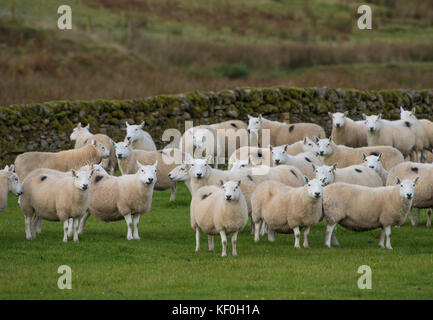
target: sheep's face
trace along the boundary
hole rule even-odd
[[[94,173],[96,173],[105,175],[109,175],[108,174],[104,168],[103,169],[102,163],[102,162],[98,164],[93,164],[92,169],[93,167]]]
[[[142,136],[143,132],[144,122],[138,125],[129,125],[128,121],[127,123],[126,121],[126,131],[127,131],[125,139],[126,141],[133,142],[137,140]]]
[[[318,150],[318,154],[321,156],[324,156],[329,155],[333,152],[332,145],[332,140],[330,137],[329,139],[325,138],[326,139],[317,139]]]
[[[200,149],[204,149],[206,144],[209,145],[213,144],[213,137],[212,133],[208,130],[204,129],[197,129],[199,130],[194,130],[193,135],[193,144],[196,148]],[[211,152],[214,149],[212,148]]]
[[[168,175],[169,179],[173,180],[174,181],[185,181],[189,179],[189,173],[190,165],[186,164],[185,164],[175,167]]]
[[[318,199],[322,196],[323,192],[323,184],[324,182],[316,178],[309,181],[307,177],[305,183],[306,181],[307,190],[309,197],[314,199]]]
[[[91,143],[96,149],[99,156],[102,159],[108,158],[110,155],[110,150],[103,144],[98,141],[94,140],[92,140]]]
[[[72,141],[76,141],[78,135],[84,130],[88,133],[89,133],[89,123],[86,127],[82,127],[81,123],[79,123],[73,130],[73,131],[70,136],[70,140]]]
[[[190,173],[192,177],[194,177],[197,179],[201,179],[205,177],[208,169],[209,167],[208,163],[208,159],[194,159],[192,164],[191,165]]]
[[[419,177],[417,177],[413,180],[410,180],[406,179],[401,181],[397,176],[396,179],[396,184],[400,185],[400,196],[409,200],[413,199],[415,187],[419,179]]]
[[[381,165],[381,159],[382,153],[380,153],[379,156],[372,155],[368,156],[363,155],[363,157],[364,165],[376,171],[378,171]]]
[[[289,155],[286,152],[286,147],[288,146],[280,146],[272,148],[271,153],[272,151],[272,158],[273,162],[277,165],[285,163]]]
[[[332,122],[334,127],[338,129],[338,128],[342,128],[344,126],[345,118],[347,113],[345,112],[346,113],[337,112],[332,114]]]
[[[323,166],[313,167],[313,170],[316,174],[316,179],[320,180],[321,181],[326,185],[333,183],[335,178],[334,173],[335,173],[336,165],[331,166],[327,166],[325,165]]]
[[[255,118],[248,115],[249,120],[248,129],[248,133],[253,132],[257,132],[261,130],[262,124],[262,118],[260,114],[259,117]]]
[[[381,119],[380,115],[373,115],[369,116],[365,116],[365,123],[368,131],[372,133],[377,132],[379,129],[379,120]]]
[[[115,149],[116,157],[119,159],[124,159],[128,158],[132,150],[130,146],[128,141],[123,141],[125,142],[119,142],[115,144]]]
[[[9,166],[6,166],[3,171],[7,173],[8,179],[8,191],[12,192],[14,195],[18,196],[22,194],[23,190],[23,188],[18,176],[15,172],[15,168],[14,165]]]
[[[219,181],[222,186],[223,191],[225,200],[230,201],[235,201],[239,199],[241,193],[240,189],[240,185],[241,181],[229,181],[225,183],[222,182],[224,181]]]
[[[242,160],[236,159],[233,164],[231,171],[236,170],[244,168],[248,168],[249,166],[249,161],[247,160]]]
[[[404,110],[401,106],[400,108],[400,119],[403,120],[413,120],[417,119],[415,115],[415,108],[411,110]]]
[[[304,152],[311,152],[317,155],[319,154],[319,148],[310,138],[306,137],[305,137],[303,141],[303,148]]]
[[[82,191],[83,191],[87,190],[90,186],[90,180],[94,172],[94,170],[93,169],[89,171],[82,168],[78,171],[74,170],[72,170],[73,182],[75,187]]]
[[[156,177],[157,169],[158,161],[157,161],[152,165],[143,165],[139,162],[137,161],[138,170],[136,174],[138,175],[141,182],[147,185],[155,184],[157,180],[157,175]]]

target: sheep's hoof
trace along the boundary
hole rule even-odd
[[[139,235],[132,237],[136,240],[140,240],[141,239]]]
[[[305,248],[309,248],[309,245],[308,244],[304,244],[303,247]]]
[[[237,253],[233,253],[232,256],[236,257],[237,255]]]
[[[331,248],[331,245],[329,244],[325,244],[325,247],[330,248]]]
[[[293,247],[299,249],[300,247],[300,245],[296,245]]]
[[[393,250],[392,246],[387,246],[386,249],[391,250]]]
[[[200,250],[201,249],[195,249],[195,253],[198,253]]]
[[[379,248],[384,249],[386,247],[383,245],[379,245]]]
[[[132,240],[135,239],[131,236],[127,236],[127,240]]]
[[[63,242],[66,243],[69,241],[67,239],[63,239]]]
[[[223,254],[220,256],[225,257],[228,255],[226,253],[221,253]]]
[[[72,240],[76,243],[80,242],[79,241],[78,237],[77,239]]]
[[[431,227],[431,223],[427,223],[426,226],[427,227]]]
[[[216,252],[212,249],[213,250],[208,250],[209,253],[213,253]]]

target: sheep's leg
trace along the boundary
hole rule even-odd
[[[332,225],[327,224],[326,231],[325,242],[325,246],[329,248],[331,248],[331,239],[334,229],[336,226],[336,224]]]
[[[335,227],[332,233],[331,238],[331,244],[334,246],[340,246],[340,245],[336,237],[336,227]]]
[[[293,229],[295,237],[295,242],[294,247],[296,248],[300,248],[300,231],[299,227],[296,227]]]
[[[411,225],[414,227],[416,226],[416,222],[413,216],[413,214],[412,209],[413,211],[412,207],[409,211],[408,215],[410,220]]]
[[[36,226],[36,232],[37,234],[41,233],[42,229],[42,218],[38,217],[38,222]]]
[[[254,224],[254,232],[255,230],[254,241],[257,243],[259,241],[260,237],[259,234],[260,236],[260,227],[263,222],[264,221],[259,221],[259,222]]]
[[[226,234],[224,230],[223,230],[221,231],[220,232],[221,239],[222,245],[222,257],[223,257],[227,256],[227,252],[226,254],[227,248],[227,239]]]
[[[68,240],[68,234],[69,224],[70,226],[69,221],[69,219],[68,219],[63,222],[64,235],[63,240],[63,241],[65,244]]]
[[[251,235],[254,235],[255,233],[255,224],[251,219]]]
[[[308,237],[310,231],[310,227],[307,227],[304,231],[304,238],[303,247],[305,248],[309,248]]]
[[[420,217],[421,215],[420,208],[417,208],[417,218],[416,223],[419,224],[420,222]]]
[[[74,230],[73,225],[74,221],[73,218],[69,218],[69,224],[68,233],[68,237],[71,237],[73,234]]]
[[[212,235],[208,235],[208,240],[209,252],[214,252],[214,236]]]
[[[417,151],[417,162],[421,163],[423,162],[422,151]]]
[[[381,248],[385,248],[384,244],[385,234],[385,228],[382,227],[381,232],[379,244],[380,249]]]
[[[134,232],[133,238],[137,240],[140,240],[140,237],[138,231],[138,226],[140,218],[140,214],[136,214],[133,216]]]
[[[25,216],[25,228],[26,238],[27,240],[31,240],[33,239],[31,231],[31,217]]]
[[[199,252],[200,250],[200,232],[199,227],[196,227],[196,245],[195,252]]]
[[[237,242],[237,238],[238,232],[235,232],[232,236],[231,240],[232,244],[232,254],[233,256],[237,256],[237,246],[236,248]]]
[[[73,219],[74,228],[73,233],[73,241],[75,242],[79,242],[78,231],[79,222],[79,218],[77,217]]]
[[[391,250],[393,249],[391,245],[391,226],[387,226],[386,228],[385,226],[386,242],[386,249],[390,249]]]
[[[128,214],[124,216],[124,218],[126,222],[128,230],[127,231],[127,240],[133,240],[132,231],[132,218],[131,214]]]
[[[177,189],[177,182],[174,182],[174,184],[171,188],[171,194],[169,202],[170,201],[174,201],[176,199]]]
[[[267,226],[265,222],[264,221],[261,225],[260,231],[260,235],[262,236],[267,233]]]
[[[30,231],[31,229],[31,235],[33,239],[36,237],[36,228],[40,218],[39,217],[35,215],[32,220],[31,222],[31,226]]]
[[[427,221],[426,225],[427,227],[431,227],[431,217],[432,211],[430,207],[427,211]]]
[[[274,242],[275,240],[275,234],[274,230],[268,230],[268,241],[270,242]]]
[[[87,211],[81,219],[78,230],[78,235],[81,235],[83,233],[85,225],[89,216],[90,216],[90,213]]]
[[[414,153],[412,150],[409,154],[410,160],[412,162],[414,162]]]

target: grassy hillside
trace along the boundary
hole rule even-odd
[[[369,1],[373,11],[373,31],[358,30],[356,26],[358,1],[346,0],[256,0],[209,1],[193,0],[76,0],[66,1],[73,9],[73,31],[61,31],[57,29],[57,7],[66,2],[62,0],[15,0],[0,2],[0,105],[61,99],[132,98],[164,93],[173,93],[196,90],[216,90],[238,86],[269,86],[274,85],[346,87],[378,89],[383,88],[433,88],[432,66],[433,60],[433,4],[425,1],[381,0]]]
[[[377,248],[380,231],[357,233],[338,228],[337,235],[342,247],[329,249],[324,247],[325,226],[323,222],[312,228],[309,238],[310,249],[294,249],[294,236],[277,234],[275,243],[270,243],[264,236],[258,244],[249,233],[249,224],[238,237],[238,257],[231,257],[231,245],[228,246],[228,258],[222,258],[220,237],[215,238],[215,254],[207,252],[207,237],[201,236],[201,251],[195,254],[195,232],[189,226],[189,212],[190,194],[182,184],[175,202],[168,204],[169,192],[155,192],[151,211],[141,218],[139,227],[141,240],[127,241],[125,221],[105,223],[90,217],[79,243],[62,243],[63,228],[60,223],[44,221],[41,234],[32,242],[25,239],[23,215],[17,204],[17,198],[10,195],[8,207],[0,217],[0,299],[246,299],[431,299],[433,295],[433,277],[431,265],[433,257],[433,240],[430,228],[425,227],[425,212],[420,226],[413,228],[408,224],[392,230],[392,251]],[[59,290],[57,286],[57,268],[65,264],[72,268],[72,290]],[[372,290],[360,290],[357,286],[359,275],[357,271],[360,265],[369,265],[372,270]]]

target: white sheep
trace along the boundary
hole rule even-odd
[[[348,167],[342,168],[337,168],[338,163],[333,164],[335,165],[329,166],[324,165],[316,167],[313,164],[313,170],[316,174],[316,179],[323,180],[326,185],[339,182],[345,182],[345,183],[361,185],[372,187],[377,187],[385,185],[377,172],[373,169],[366,167],[362,165],[353,165]]]
[[[338,224],[347,229],[360,232],[381,228],[382,231],[379,243],[379,247],[384,248],[384,240],[385,234],[387,239],[386,246],[387,249],[392,249],[390,238],[391,234],[391,226],[399,226],[403,224],[406,219],[411,207],[414,194],[414,189],[419,177],[412,180],[405,180],[401,181],[397,176],[397,185],[382,187],[369,187],[343,183],[337,183],[326,186],[323,193],[323,213],[327,224],[326,231],[325,244],[329,249],[331,246],[331,241],[336,225]]]
[[[190,214],[191,226],[196,232],[196,252],[200,251],[200,229],[208,235],[209,252],[214,252],[214,236],[220,234],[222,243],[222,257],[226,256],[227,242],[227,235],[232,234],[231,243],[232,241],[232,255],[237,256],[237,238],[238,232],[244,228],[248,220],[248,213],[247,204],[240,187],[241,182],[230,181],[226,182],[220,181],[222,188],[212,185],[201,187],[192,197],[190,208]]]
[[[126,131],[125,141],[130,142],[132,148],[135,149],[149,151],[156,151],[157,149],[155,144],[150,134],[143,130],[145,124],[144,120],[140,125],[130,125],[126,120]]]
[[[158,151],[149,151],[133,149],[128,141],[123,142],[119,142],[115,144],[116,157],[117,157],[119,168],[122,174],[132,174],[136,173],[138,169],[137,162],[138,161],[143,164],[150,165],[158,161],[158,167],[157,176],[158,180],[155,186],[155,190],[165,190],[170,189],[171,191],[170,201],[174,201],[176,197],[177,189],[176,181],[172,181],[168,176],[168,173],[178,165],[182,163],[185,158],[184,153],[175,148],[168,148]]]
[[[102,160],[102,164],[104,168],[110,172],[110,174],[114,174],[114,172],[117,166],[117,160],[116,160],[114,147],[112,139],[106,135],[102,134],[94,134],[90,133],[89,128],[89,124],[85,127],[82,126],[80,122],[73,130],[70,136],[71,141],[75,141],[74,149],[78,149],[86,145],[91,143],[92,140],[96,140],[104,145],[106,149],[108,149],[110,154],[108,158]]]
[[[386,183],[388,176],[388,171],[384,169],[381,159],[382,157],[382,153],[379,153],[379,155],[374,155],[366,156],[364,153],[362,157],[363,159],[363,165],[368,168],[372,169],[381,177],[383,185],[386,185]]]
[[[81,148],[57,152],[26,152],[17,156],[15,163],[15,169],[21,181],[32,171],[39,168],[47,168],[64,172],[70,171],[72,169],[77,170],[87,164],[100,163],[102,159],[108,158],[110,154],[108,149],[101,143],[93,139],[92,139],[90,144],[86,145]]]
[[[425,134],[424,129],[422,124],[415,115],[415,107],[411,111],[405,110],[400,106],[400,116],[401,120],[409,123],[410,127],[415,137],[415,142],[414,151],[416,154],[416,158],[417,162],[424,162],[423,156],[424,146],[424,138]]]
[[[309,180],[307,177],[305,186],[294,188],[284,185],[275,181],[266,181],[262,183],[257,187],[252,196],[252,217],[255,224],[255,242],[259,241],[260,226],[264,221],[267,225],[269,241],[274,241],[274,232],[281,233],[291,233],[293,230],[295,237],[295,248],[299,248],[300,230],[305,227],[303,247],[309,247],[308,240],[308,235],[311,227],[320,221],[322,217],[322,204],[323,182],[317,179]]]
[[[190,164],[183,164],[176,167],[169,172],[168,176],[170,180],[178,182],[180,181],[184,182],[186,186],[192,195],[192,193],[189,170],[190,170]]]
[[[248,132],[256,134],[259,136],[258,142],[260,142],[263,129],[270,130],[270,139],[269,144],[262,144],[261,147],[266,147],[270,145],[279,146],[286,144],[291,144],[302,140],[306,137],[312,139],[316,136],[324,139],[326,136],[323,128],[316,124],[310,123],[298,123],[288,124],[275,121],[271,121],[264,118],[260,115],[257,117],[248,116],[249,120],[248,128]]]
[[[17,174],[15,173],[14,169],[14,165],[9,166],[7,164],[4,169],[0,171],[0,214],[6,209],[8,201],[8,193],[10,192],[19,197],[22,193],[22,185]]]
[[[432,158],[431,157],[433,145],[433,123],[429,120],[425,119],[421,119],[419,120],[424,130],[424,141],[423,146],[424,144],[424,151],[423,157],[425,162],[431,163],[433,161],[428,161],[427,159],[428,157]]]
[[[365,122],[361,120],[362,121],[354,121],[347,117],[348,111],[343,112],[345,113],[338,112],[334,113],[328,112],[328,114],[332,120],[332,130],[331,134],[333,138],[335,143],[339,145],[344,145],[355,148],[367,146],[367,136]]]
[[[382,159],[383,167],[388,170],[397,164],[403,162],[404,158],[400,151],[390,146],[381,146],[369,147],[353,148],[341,145],[336,145],[333,140],[332,136],[327,139],[320,139],[316,138],[316,142],[318,145],[319,151],[319,155],[323,163],[327,165],[331,165],[338,162],[340,168],[346,167],[351,165],[362,164],[363,154],[370,155],[378,155],[382,152]]]
[[[385,185],[391,185],[394,183],[396,175],[402,179],[413,179],[419,176],[420,180],[415,188],[415,192],[412,204],[412,207],[417,209],[417,220],[420,221],[420,209],[428,209],[427,213],[428,215],[427,226],[431,227],[431,209],[433,206],[433,164],[422,164],[414,162],[404,162],[394,167],[389,171],[388,178]],[[410,211],[409,216],[412,226],[415,226],[416,224],[412,211]]]
[[[251,164],[273,166],[271,150],[268,148],[264,148],[248,146],[245,146],[240,148],[233,152],[229,159],[228,164],[228,170],[232,169],[233,163],[239,160],[246,161],[250,161],[253,163]]]
[[[90,205],[90,199],[89,192],[93,170],[85,170],[81,169],[78,171],[72,170],[69,174],[51,169],[41,168],[33,171],[23,180],[23,192],[20,197],[19,204],[25,215],[25,224],[26,238],[29,240],[36,238],[36,232],[35,227],[40,225],[39,221],[42,219],[52,221],[59,221],[63,222],[64,230],[63,242],[67,242],[68,232],[68,228],[74,228],[74,243],[79,241],[77,230],[79,220],[86,212]],[[37,220],[31,225],[31,217]],[[73,218],[73,223],[69,224],[69,218]]]
[[[286,150],[287,144],[286,146],[270,147],[272,154],[272,158],[275,165],[285,164],[294,166],[298,168],[302,173],[310,179],[314,178],[315,174],[313,171],[313,165],[319,166],[323,164],[319,157],[315,154],[310,152],[306,152],[298,154],[294,156],[287,154]]]
[[[411,128],[411,123],[406,120],[402,120],[392,121],[381,119],[381,114],[368,116],[364,114],[363,115],[364,120],[365,118],[368,146],[391,146],[397,149],[405,156],[409,156],[413,159],[413,152],[416,148],[415,141],[416,143],[415,136]]]
[[[124,219],[127,225],[127,240],[140,239],[138,231],[139,220],[141,215],[150,211],[151,207],[154,187],[157,180],[157,170],[158,160],[152,165],[143,165],[137,161],[138,170],[135,174],[123,175],[118,177],[108,175],[103,168],[95,168],[95,173],[92,179],[92,186],[90,192],[90,206],[88,212],[81,220],[78,232],[79,235],[83,232],[89,213],[93,216],[102,221],[107,222],[116,221]],[[134,228],[134,232],[132,234],[132,224]]]

